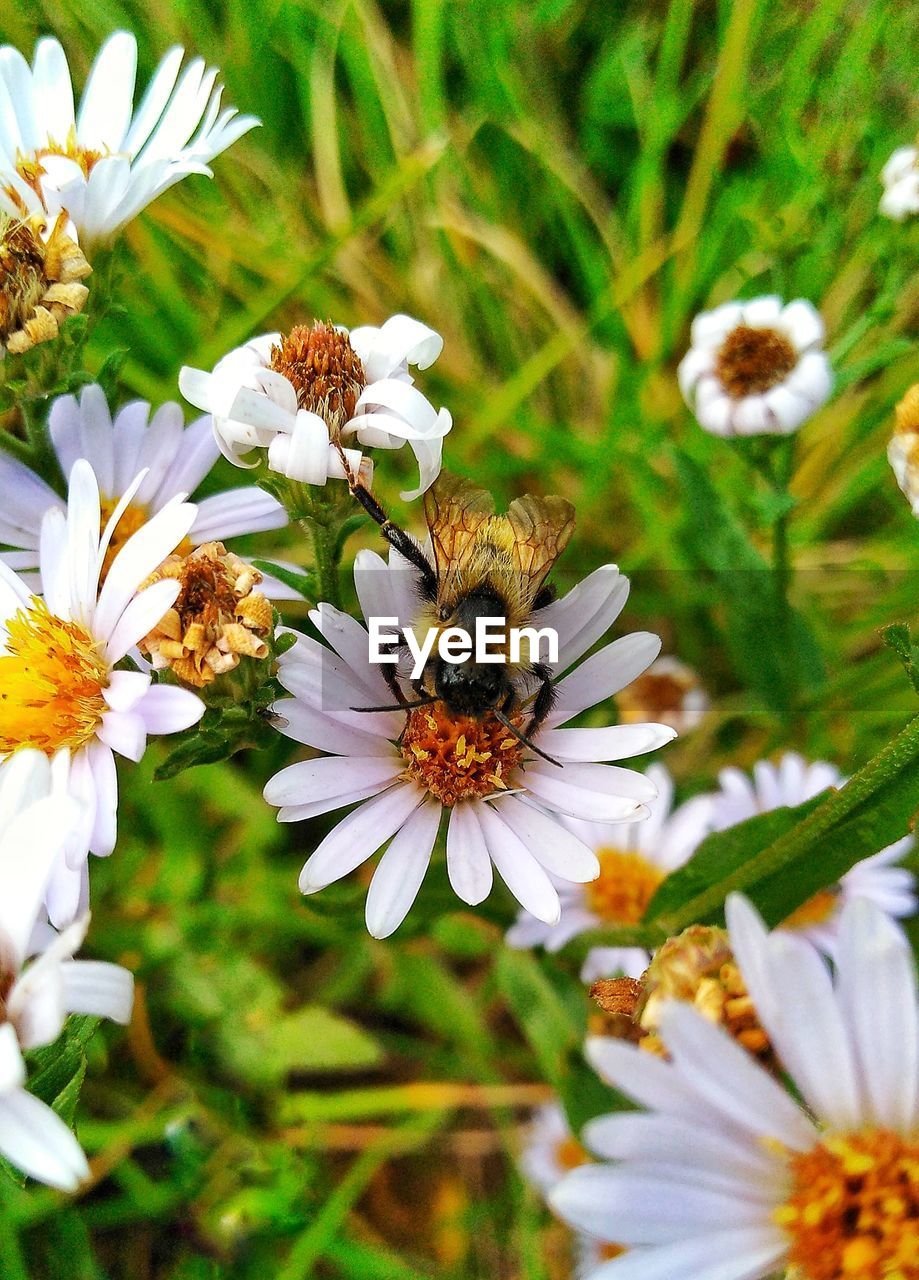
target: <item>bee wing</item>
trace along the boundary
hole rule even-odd
[[[479,529],[494,513],[493,497],[485,490],[475,487],[466,480],[443,470],[436,482],[425,494],[425,513],[432,541],[438,580],[438,603],[452,602],[456,594],[456,581],[466,565],[475,546]]]
[[[513,501],[509,506],[506,517],[514,534],[512,557],[519,572],[528,582],[533,597],[572,536],[575,522],[575,512],[572,504],[559,496],[539,497],[527,495]]]

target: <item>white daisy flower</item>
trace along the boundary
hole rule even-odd
[[[914,875],[899,864],[913,846],[913,838],[908,836],[854,865],[834,886],[820,892],[799,908],[781,926],[799,931],[815,945],[832,955],[836,945],[841,909],[853,897],[865,897],[893,917],[905,917],[913,914],[917,907],[916,884]],[[764,760],[755,764],[752,777],[735,768],[724,769],[719,776],[720,790],[713,798],[714,828],[722,830],[755,816],[780,807],[794,807],[814,797],[827,788],[844,786],[845,778],[835,766],[821,761],[809,763],[796,753],[786,753],[776,766]]]
[[[269,468],[299,482],[323,486],[329,478],[345,479],[344,466],[334,442],[355,441],[366,447],[397,449],[407,442],[417,458],[420,474],[419,488],[401,495],[407,499],[417,497],[433,483],[440,471],[443,437],[452,429],[452,419],[446,409],[436,410],[415,386],[408,366],[426,369],[438,358],[444,342],[437,333],[407,315],[394,315],[380,327],[362,326],[350,331],[320,323],[295,327],[287,336],[276,333],[260,336],[221,359],[211,373],[185,366],[180,372],[179,384],[183,395],[195,406],[213,415],[215,435],[220,449],[231,462],[245,467],[244,455],[265,448]],[[357,474],[363,463],[368,484],[372,470],[358,449],[344,448],[351,471]]]
[[[519,1159],[521,1171],[526,1179],[544,1198],[565,1174],[589,1160],[588,1154],[571,1131],[564,1110],[558,1101],[545,1104],[534,1112]]]
[[[38,41],[31,70],[20,52],[9,45],[0,49],[0,204],[10,213],[66,212],[76,226],[83,249],[108,240],[158,196],[190,173],[213,175],[207,164],[258,122],[253,116],[239,116],[234,108],[220,109],[222,87],[217,82],[217,70],[195,57],[179,75],[185,50],[175,46],[163,57],[136,112],[133,105],[137,56],[136,37],[125,31],[114,33],[99,50],[77,112],[69,68],[61,44],[51,37]]]
[[[125,541],[170,501],[194,492],[220,457],[207,416],[186,427],[180,405],[169,401],[151,415],[149,404],[139,401],[128,402],[112,418],[104,392],[97,384],[84,387],[78,399],[71,394],[55,398],[49,414],[49,435],[63,475],[68,477],[77,459],[84,458],[92,465],[100,490],[103,523],[109,519],[141,471],[145,472],[110,538],[104,566],[106,572]],[[50,508],[67,509],[63,499],[23,463],[4,454],[0,442],[0,490],[5,496],[0,518],[0,543],[15,549],[12,553],[0,553],[0,558],[20,572],[36,570],[43,516]],[[287,513],[275,498],[253,485],[205,497],[197,502],[197,515],[188,536],[186,550],[211,542],[282,527],[287,523]],[[275,596],[286,592],[275,590],[266,593]]]
[[[919,384],[914,384],[896,406],[894,433],[888,446],[887,456],[901,490],[910,503],[912,514],[919,519]]]
[[[710,700],[694,670],[673,656],[662,655],[635,681],[617,697],[617,707],[622,723],[633,723],[651,720],[669,725],[681,736],[697,727],[709,709]]]
[[[409,711],[362,713],[351,708],[392,704],[393,696],[378,664],[369,662],[367,630],[354,619],[324,603],[309,616],[334,651],[303,635],[280,660],[279,681],[293,696],[274,705],[288,737],[329,754],[285,767],[266,784],[265,799],[280,807],[280,821],[298,821],[348,805],[358,806],[323,839],[300,873],[300,891],[310,895],[353,871],[387,843],[367,894],[366,921],[372,936],[388,937],[405,918],[424,878],[445,809],[447,813],[446,860],[451,887],[464,902],[476,906],[491,892],[494,866],[522,907],[547,923],[558,923],[562,908],[552,878],[581,882],[596,878],[600,867],[593,851],[561,823],[567,816],[608,823],[642,819],[657,791],[651,779],[607,763],[654,750],[674,737],[671,729],[656,725],[561,728],[581,712],[606,700],[646,668],[659,651],[660,639],[644,632],[626,635],[571,668],[618,617],[628,593],[628,581],[608,565],[535,615],[534,626],[555,628],[559,641],[557,700],[543,725],[533,734],[533,742],[564,767],[537,758],[493,718],[451,717],[441,702]],[[364,618],[397,616],[400,626],[413,624],[418,611],[414,572],[394,553],[388,563],[366,550],[355,559],[355,583]]]
[[[691,347],[679,365],[678,376],[681,391],[703,429],[720,436],[742,436],[793,433],[828,400],[832,386],[831,369],[822,348],[824,332],[823,320],[810,302],[798,299],[784,306],[778,297],[770,296],[725,304],[695,317],[691,331]]]
[[[758,1280],[786,1272],[800,1280],[913,1280],[919,1267],[919,1143],[919,1017],[914,956],[899,926],[865,899],[849,902],[842,915],[835,979],[817,950],[784,931],[768,934],[750,904],[735,894],[727,908],[731,943],[763,1025],[795,1091],[795,1097],[723,1031],[683,1003],[673,1002],[662,1011],[662,1033],[669,1061],[612,1038],[588,1040],[587,1055],[604,1078],[648,1110],[644,1113],[619,1113],[595,1120],[585,1127],[584,1142],[605,1162],[576,1169],[550,1194],[551,1204],[568,1222],[596,1237],[620,1240],[629,1252],[593,1271],[592,1280]]]
[[[894,151],[884,166],[880,178],[884,188],[879,207],[881,213],[892,220],[901,221],[919,213],[919,149],[915,146],[903,146]]]
[[[33,594],[16,573],[0,562],[0,761],[8,761],[24,748],[38,749],[50,758],[56,785],[80,803],[80,813],[68,836],[65,858],[58,861],[48,889],[48,906],[53,924],[68,924],[86,905],[87,851],[103,856],[113,852],[116,834],[117,786],[114,752],[136,761],[144,754],[148,733],[174,733],[195,724],[205,709],[200,699],[186,690],[154,684],[149,673],[116,669],[118,664],[154,626],[174,602],[180,584],[168,579],[141,590],[143,583],[190,531],[196,516],[196,507],[173,499],[131,536],[116,556],[100,590],[99,581],[111,532],[122,512],[117,507],[100,538],[100,504],[98,487],[90,463],[80,458],[72,469],[66,515],[57,506],[45,514],[39,555],[43,599]],[[133,487],[128,487],[123,502],[130,502]]]
[[[587,884],[558,884],[561,918],[556,925],[544,923],[524,910],[506,935],[508,944],[519,949],[540,946],[555,953],[580,934],[605,927],[639,924],[654,894],[667,875],[687,861],[711,827],[711,798],[700,796],[673,810],[674,784],[666,768],[652,764],[645,774],[657,789],[656,798],[648,802],[649,816],[643,823],[607,824],[570,820],[565,824],[596,854],[600,869],[599,877]],[[638,978],[647,967],[651,956],[641,947],[592,947],[586,958],[580,975],[585,983],[620,974]]]
[[[128,1023],[132,1009],[133,979],[128,971],[112,964],[73,960],[73,955],[85,936],[88,916],[53,938],[45,951],[29,962],[30,941],[42,918],[47,881],[59,857],[76,805],[69,797],[53,794],[51,761],[39,751],[22,750],[0,769],[0,954],[0,1154],[25,1173],[62,1190],[72,1190],[90,1173],[82,1151],[69,1127],[50,1108],[26,1091],[23,1052],[54,1042],[61,1033],[68,1013],[90,1014]]]

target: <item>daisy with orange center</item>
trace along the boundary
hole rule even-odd
[[[784,305],[778,297],[770,296],[726,304],[697,316],[692,324],[691,347],[679,365],[678,375],[681,391],[703,429],[722,437],[794,433],[828,398],[833,384],[829,363],[823,351],[824,329],[822,320],[812,304],[802,299]]]
[[[77,817],[68,835],[64,855],[49,882],[47,903],[53,924],[68,924],[85,906],[87,891],[86,853],[107,855],[115,848],[117,784],[113,752],[138,761],[144,753],[148,733],[173,733],[194,724],[205,709],[199,699],[185,690],[153,685],[150,674],[117,668],[120,662],[171,605],[179,589],[176,582],[160,582],[143,589],[144,581],[188,532],[195,518],[195,506],[173,500],[124,544],[100,589],[100,575],[117,511],[103,533],[98,488],[91,466],[81,459],[72,470],[66,515],[57,506],[45,514],[40,537],[40,596],[0,561],[0,772],[9,767],[22,750],[40,750],[50,761],[57,788],[78,802]],[[125,501],[129,501],[135,486],[129,486]]]
[[[462,900],[474,906],[490,894],[495,868],[522,907],[547,925],[557,923],[562,909],[557,885],[594,880],[600,869],[594,850],[565,823],[567,818],[626,823],[645,818],[656,793],[654,779],[610,763],[658,748],[675,736],[668,727],[652,724],[583,729],[561,727],[583,710],[604,701],[643,671],[659,651],[659,638],[642,633],[621,637],[578,665],[579,658],[609,629],[625,602],[629,585],[614,567],[606,566],[539,612],[539,624],[557,630],[559,643],[557,701],[531,741],[559,764],[541,758],[488,712],[480,718],[451,714],[442,702],[399,711],[359,710],[390,705],[394,697],[378,663],[371,662],[368,631],[353,618],[324,603],[309,616],[326,644],[302,634],[279,661],[278,680],[292,696],[275,703],[280,732],[325,754],[283,768],[265,786],[265,799],[279,808],[280,821],[297,821],[347,806],[357,806],[331,830],[305,864],[299,881],[303,893],[314,893],[352,872],[385,846],[371,882],[366,905],[367,928],[376,937],[386,937],[401,924],[422,884],[441,826],[445,825],[446,863],[451,886]],[[399,627],[415,624],[419,610],[414,574],[395,552],[387,563],[372,552],[360,552],[355,563],[355,583],[364,617],[396,617]],[[529,722],[529,702],[519,708],[521,723]],[[407,699],[413,696],[410,681],[399,676]]]
[[[641,921],[656,890],[667,875],[688,860],[711,827],[711,802],[702,796],[674,809],[674,783],[664,766],[652,765],[645,774],[657,789],[657,797],[649,803],[650,815],[642,824],[609,824],[569,821],[565,824],[593,850],[599,862],[599,876],[587,885],[558,885],[562,913],[557,924],[548,925],[524,911],[506,935],[509,944],[520,949],[541,946],[552,953],[559,950],[581,933],[607,927],[634,925]],[[585,982],[621,974],[637,978],[647,967],[650,957],[643,948],[593,947],[585,959],[581,976]]]
[[[848,901],[856,897],[867,898],[893,917],[907,917],[917,909],[916,880],[911,871],[899,864],[913,847],[913,837],[907,836],[855,865],[835,884],[827,886],[798,908],[784,921],[782,927],[797,932],[832,956],[835,948],[841,911]],[[807,762],[799,754],[788,752],[774,765],[767,761],[757,761],[750,776],[735,768],[724,769],[719,776],[720,790],[712,797],[714,829],[724,830],[757,815],[781,807],[795,807],[815,797],[828,788],[844,786],[845,779],[839,770],[827,762]]]
[[[406,315],[394,315],[381,326],[363,326],[350,330],[320,321],[295,326],[287,333],[263,334],[223,357],[211,372],[184,366],[178,383],[183,395],[195,406],[213,415],[215,437],[223,454],[237,466],[256,466],[255,452],[264,450],[268,468],[300,483],[322,486],[330,479],[345,480],[341,448],[351,471],[370,485],[373,464],[354,445],[395,450],[408,442],[419,465],[419,486],[401,496],[415,498],[432,484],[440,470],[443,439],[452,427],[452,418],[444,408],[437,411],[415,385],[410,366],[426,369],[438,358],[444,343],[436,332]]]
[[[760,1280],[786,1272],[800,1280],[919,1280],[919,1008],[913,952],[897,925],[867,900],[852,901],[843,911],[835,970],[805,941],[780,930],[769,934],[747,900],[735,895],[726,906],[731,947],[766,1032],[787,1075],[789,1087],[762,1067],[721,1029],[678,1000],[665,1007],[660,1020],[667,1061],[616,1040],[589,1040],[588,1056],[605,1079],[648,1110],[642,1113],[618,1113],[590,1122],[582,1136],[601,1162],[577,1169],[563,1180],[549,1198],[560,1215],[582,1231],[623,1241],[629,1251],[591,1271],[589,1280]]]
[[[82,457],[91,464],[99,485],[103,523],[120,507],[120,517],[110,537],[102,569],[103,581],[119,549],[170,501],[196,491],[220,457],[207,416],[187,426],[180,405],[170,401],[152,413],[148,403],[131,401],[112,415],[102,388],[94,384],[84,387],[78,396],[64,395],[52,402],[49,419],[50,440],[63,475],[68,477],[75,462]],[[42,519],[50,508],[66,509],[64,501],[41,477],[3,451],[0,439],[0,486],[5,497],[0,515],[0,543],[12,549],[0,555],[13,568],[29,574],[37,568]],[[286,512],[276,499],[253,485],[209,495],[198,502],[195,521],[178,552],[186,554],[199,545],[283,527],[287,522]],[[292,595],[291,591],[272,579],[262,589],[274,599]],[[141,471],[145,475],[126,506],[121,499]]]

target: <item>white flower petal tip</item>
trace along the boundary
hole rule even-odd
[[[780,298],[770,296],[722,306],[696,317],[692,325],[691,346],[678,367],[680,390],[703,429],[722,437],[793,433],[827,401],[832,389],[832,373],[822,347],[824,332],[823,320],[810,302],[800,299],[783,306]]]
[[[366,923],[371,935],[385,938],[400,926],[421,887],[442,817],[446,816],[446,861],[449,883],[461,901],[475,906],[491,893],[495,871],[522,907],[549,930],[563,923],[563,893],[595,879],[601,870],[597,841],[574,830],[577,817],[594,824],[629,824],[652,815],[661,795],[660,774],[652,769],[646,775],[608,763],[659,748],[675,736],[669,725],[635,723],[603,729],[562,729],[556,726],[621,689],[658,654],[659,638],[641,634],[616,640],[562,680],[554,715],[535,731],[533,745],[562,765],[541,758],[491,716],[469,717],[459,741],[455,717],[444,702],[414,710],[361,714],[354,708],[391,703],[393,695],[371,657],[367,630],[350,617],[323,603],[309,614],[321,640],[301,635],[280,661],[279,679],[290,696],[277,704],[286,735],[323,755],[285,767],[265,785],[264,796],[283,822],[301,821],[353,805],[352,811],[332,829],[303,867],[298,883],[303,894],[314,894],[382,852],[367,898]],[[623,605],[627,586],[614,570],[597,574],[543,612],[557,631],[565,670],[604,633]],[[355,587],[365,618],[393,616],[412,626],[419,608],[411,567],[395,553],[387,560],[366,551],[355,558]],[[677,864],[676,846],[664,841],[660,856]],[[536,691],[522,689],[524,717]]]
[[[434,331],[406,316],[394,316],[380,327],[363,326],[350,331],[323,324],[296,327],[288,334],[265,334],[228,353],[210,372],[186,366],[180,371],[179,388],[188,401],[212,416],[216,443],[223,455],[237,466],[253,466],[253,451],[265,450],[269,468],[299,483],[318,485],[347,477],[335,440],[342,441],[348,469],[370,485],[372,461],[356,448],[397,449],[408,443],[419,466],[419,486],[402,497],[415,498],[428,489],[440,472],[443,439],[452,428],[452,417],[445,409],[437,411],[415,385],[408,367],[427,368],[441,352],[442,340]],[[330,374],[322,387],[303,378],[304,361],[294,356],[322,348]]]
[[[201,59],[193,59],[179,76],[184,50],[175,47],[163,57],[138,107],[133,107],[137,53],[134,35],[117,31],[100,49],[75,114],[71,78],[63,52],[56,41],[39,41],[32,70],[13,48],[0,50],[0,95],[11,107],[0,115],[0,156],[4,157],[0,185],[14,191],[17,207],[26,212],[66,210],[84,246],[108,242],[147,205],[189,173],[210,175],[209,162],[259,122],[220,105],[223,90],[214,69],[208,70]],[[42,159],[35,178],[35,160]]]
[[[919,213],[919,147],[905,146],[895,150],[882,170],[881,181],[884,189],[880,201],[879,208],[882,215],[894,221],[901,222]]]

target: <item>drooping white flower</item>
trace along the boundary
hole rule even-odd
[[[880,178],[884,188],[879,207],[881,213],[892,220],[902,221],[919,213],[919,149],[915,146],[903,146],[894,151],[883,168]]]
[[[42,953],[30,960],[30,941],[41,918],[48,879],[61,856],[69,824],[73,822],[77,806],[68,796],[54,793],[50,760],[39,751],[21,750],[0,767],[0,1044],[0,1153],[24,1173],[63,1190],[73,1190],[89,1172],[83,1152],[70,1129],[48,1106],[27,1092],[23,1051],[52,1043],[61,1034],[68,1013],[93,1014],[127,1024],[132,1008],[133,980],[129,972],[117,965],[72,959],[89,925],[87,916],[53,939]]]
[[[607,824],[569,820],[565,824],[594,851],[600,866],[599,876],[589,884],[557,884],[562,916],[556,925],[546,924],[524,910],[508,932],[507,942],[518,949],[542,946],[549,952],[556,952],[581,933],[610,926],[639,924],[653,895],[666,876],[687,861],[711,827],[711,798],[700,796],[674,809],[674,784],[666,768],[652,764],[645,775],[657,788],[656,798],[648,802],[649,816],[643,823]],[[649,954],[641,948],[593,947],[586,957],[580,977],[586,982],[617,975],[639,977],[649,964]]]
[[[305,635],[280,659],[279,681],[293,696],[274,705],[288,737],[329,754],[284,768],[266,784],[265,799],[280,808],[280,821],[298,821],[348,805],[358,806],[325,837],[305,864],[299,881],[302,893],[314,893],[356,869],[384,845],[388,846],[373,876],[365,908],[369,932],[385,938],[401,924],[421,886],[446,809],[446,862],[452,888],[463,901],[475,906],[490,894],[494,866],[522,906],[543,922],[556,923],[562,910],[553,880],[584,882],[595,878],[600,868],[592,849],[563,825],[563,816],[609,823],[642,819],[657,790],[649,777],[608,763],[656,749],[675,735],[658,724],[563,729],[576,714],[609,698],[648,666],[659,650],[660,639],[644,632],[623,636],[575,667],[580,657],[610,628],[626,601],[629,582],[608,565],[534,615],[534,626],[555,628],[559,642],[557,699],[532,741],[563,766],[537,758],[491,716],[452,718],[441,702],[412,710],[363,713],[352,709],[393,703],[380,666],[369,661],[367,630],[354,619],[324,603],[309,616],[333,651]],[[394,553],[388,563],[366,550],[355,561],[355,584],[364,617],[397,617],[401,626],[414,624],[418,610],[414,572]]]
[[[520,1169],[527,1181],[545,1198],[564,1175],[590,1158],[571,1131],[563,1108],[559,1102],[552,1101],[538,1108],[533,1114],[520,1155]]]
[[[138,761],[145,751],[147,735],[181,731],[198,721],[205,707],[199,698],[186,690],[153,684],[151,674],[115,668],[172,605],[180,584],[164,580],[142,589],[142,584],[189,532],[196,517],[196,507],[173,499],[125,542],[113,561],[100,591],[99,582],[111,533],[122,511],[117,507],[101,536],[99,490],[90,464],[81,458],[72,469],[66,515],[56,506],[44,516],[40,542],[41,597],[34,595],[14,571],[0,561],[0,756],[6,762],[27,747],[49,756],[56,785],[80,803],[79,814],[69,833],[64,860],[58,861],[48,889],[48,909],[55,925],[69,924],[85,907],[88,851],[103,856],[113,852],[116,833],[117,785],[114,752]],[[128,487],[123,501],[130,502],[133,486]]]
[[[136,39],[130,32],[114,33],[99,50],[77,111],[66,54],[57,40],[43,37],[37,44],[31,69],[19,51],[9,45],[0,49],[0,204],[10,213],[66,212],[75,225],[84,251],[96,243],[106,242],[158,196],[190,173],[212,176],[208,163],[259,122],[252,116],[239,116],[234,108],[221,109],[222,86],[217,83],[217,71],[195,57],[179,75],[185,50],[175,46],[163,57],[136,111],[133,106],[137,56]]]
[[[824,330],[822,319],[811,303],[800,299],[785,305],[773,295],[742,302],[731,302],[697,316],[692,324],[691,347],[679,365],[678,377],[682,393],[703,429],[720,436],[741,436],[793,433],[825,403],[833,386],[829,363],[822,349]]]
[[[108,519],[142,470],[145,474],[124,511],[108,545],[105,570],[127,538],[172,500],[194,492],[220,457],[207,416],[186,427],[180,405],[169,401],[151,415],[149,404],[138,400],[125,405],[112,417],[102,388],[94,384],[83,388],[78,399],[72,395],[57,397],[48,415],[51,441],[64,476],[69,476],[76,461],[82,457],[91,465],[99,485],[103,520]],[[37,569],[42,518],[50,508],[66,509],[66,504],[47,483],[19,461],[6,455],[0,446],[0,489],[4,498],[0,514],[0,542],[16,550],[1,557],[20,573]],[[275,498],[253,485],[208,496],[197,502],[197,516],[188,536],[188,549],[207,543],[282,527],[287,523],[287,513]],[[265,592],[274,596],[284,593],[283,588]]]
[[[913,838],[908,836],[854,865],[834,886],[815,895],[783,923],[783,928],[798,930],[818,947],[832,955],[837,940],[841,909],[847,901],[855,897],[867,898],[893,917],[910,916],[917,908],[916,884],[914,875],[899,864],[913,846]],[[808,763],[797,753],[785,753],[776,766],[765,760],[755,763],[752,778],[736,768],[724,769],[719,776],[720,791],[713,796],[714,827],[721,831],[754,816],[781,807],[796,807],[828,788],[844,786],[845,778],[835,766],[823,761]]]
[[[564,1219],[595,1237],[620,1240],[629,1251],[591,1272],[591,1280],[758,1280],[788,1271],[799,1280],[910,1278],[917,1272],[919,1199],[919,1017],[914,956],[899,926],[865,899],[848,903],[842,915],[835,978],[813,947],[782,930],[769,935],[747,900],[734,896],[727,904],[731,944],[762,1023],[795,1091],[795,1097],[722,1030],[679,1001],[663,1009],[662,1030],[668,1061],[610,1038],[588,1040],[587,1055],[605,1079],[648,1110],[610,1115],[587,1124],[582,1137],[602,1162],[574,1170],[550,1195],[551,1204]]]
[[[437,412],[415,385],[408,367],[429,368],[444,345],[439,334],[406,315],[394,315],[380,327],[364,326],[349,331],[320,323],[295,327],[287,336],[276,333],[260,336],[221,359],[211,373],[185,366],[178,381],[183,395],[195,406],[212,414],[217,442],[224,455],[238,466],[250,465],[243,458],[254,450],[266,450],[269,468],[294,480],[315,485],[346,478],[341,458],[332,441],[393,450],[408,442],[419,464],[419,487],[401,496],[415,498],[433,483],[440,471],[443,437],[451,430],[452,418],[445,408]],[[344,454],[354,475],[362,470],[367,482],[373,472],[359,450],[346,446]]]

